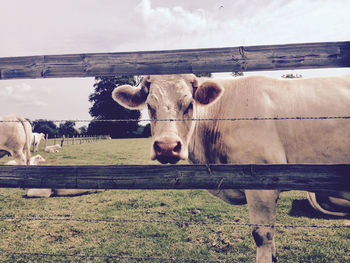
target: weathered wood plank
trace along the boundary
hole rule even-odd
[[[0,166],[0,187],[7,188],[77,188],[82,189],[86,188],[101,189],[267,189],[296,190],[350,190],[350,164],[309,165],[299,164],[297,165],[145,165],[84,166]]]
[[[77,54],[61,55],[51,55],[20,57],[6,57],[0,58],[0,79],[31,78],[52,78],[127,75],[162,74],[169,74],[215,72],[253,71],[270,70],[319,68],[350,67],[350,41],[345,42],[333,42],[255,46],[203,49],[133,52]]]

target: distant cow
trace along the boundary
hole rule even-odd
[[[38,154],[39,155],[36,155],[30,158],[30,165],[39,165],[39,163],[47,161],[42,157],[42,156]],[[8,162],[7,161],[6,165],[18,165],[18,163],[14,160],[12,160]]]
[[[60,151],[57,149],[61,149],[61,146],[58,144],[57,144],[50,146],[46,146],[44,150],[46,152],[51,153],[55,153]]]
[[[182,159],[189,159],[191,163],[206,164],[254,164],[271,163],[275,164],[298,163],[350,163],[350,121],[346,119],[324,119],[249,120],[255,117],[315,117],[350,116],[350,75],[337,77],[286,79],[276,79],[259,76],[255,76],[232,79],[207,79],[202,82],[193,75],[160,75],[146,77],[139,87],[124,85],[114,89],[112,96],[118,103],[129,109],[148,108],[151,119],[174,119],[187,121],[159,121],[151,122],[153,141],[151,149],[151,158],[162,163],[176,163]],[[272,262],[275,257],[274,227],[276,215],[276,204],[279,194],[278,190],[243,190],[248,204],[251,224],[259,224],[253,227],[252,232],[257,248],[256,261],[260,263]],[[232,205],[242,193],[235,190],[210,191]],[[349,192],[329,192],[324,193],[327,197],[338,196],[345,200]],[[229,121],[210,120],[209,119],[241,118],[244,120]],[[195,121],[191,119],[205,119],[200,121]]]
[[[12,156],[18,164],[25,165],[25,164],[29,165],[31,156],[30,151],[30,147],[32,136],[32,129],[30,123],[21,116],[19,115],[11,115],[9,116],[0,117],[0,158],[6,155]]]
[[[39,133],[33,132],[32,143],[33,147],[33,151],[36,152],[38,152],[38,148],[40,143],[40,141],[45,139],[45,134],[43,133]]]

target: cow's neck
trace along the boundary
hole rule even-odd
[[[216,128],[216,121],[197,121],[195,127],[192,137],[189,144],[189,159],[191,163],[198,164],[227,163],[227,159],[226,154],[223,149],[221,141],[221,136],[220,132]]]

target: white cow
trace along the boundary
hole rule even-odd
[[[39,155],[36,155],[30,158],[30,165],[39,165],[39,163],[47,161],[42,157],[42,156],[38,154]],[[18,164],[15,160],[11,160],[7,162],[6,165],[18,165]]]
[[[124,85],[116,88],[112,93],[112,97],[121,105],[130,109],[140,109],[147,106],[152,119],[190,119],[182,122],[151,122],[153,141],[151,149],[151,158],[163,163],[175,163],[182,159],[189,159],[191,163],[212,164],[243,164],[252,163],[256,164],[269,163],[279,164],[294,163],[350,163],[350,121],[346,119],[286,120],[263,120],[221,121],[217,120],[193,121],[191,119],[275,117],[304,117],[350,116],[350,75],[339,77],[287,79],[276,79],[259,76],[245,77],[233,79],[206,79],[202,83],[193,75],[162,75],[146,77],[139,87]],[[244,190],[252,224],[275,225],[276,205],[279,194],[278,190]],[[253,226],[252,232],[257,248],[256,262],[272,262],[276,255],[274,237],[274,228],[266,226]],[[233,204],[242,197],[241,192],[234,190],[210,191],[226,201]],[[339,192],[326,195],[340,195],[343,199],[349,193]]]
[[[75,196],[79,195],[95,193],[103,191],[104,190],[90,189],[43,189],[45,188],[41,189],[37,188],[39,189],[29,189],[27,193],[27,197],[44,197],[63,196]]]
[[[61,149],[61,146],[58,144],[57,144],[50,146],[46,146],[44,150],[45,152],[52,153],[56,153],[60,151],[57,149]]]
[[[32,189],[28,189],[27,193],[27,197],[41,197],[62,196],[74,196],[78,195],[94,193],[99,192],[104,190],[88,189],[48,189],[42,188],[34,189],[36,188]],[[37,155],[31,158],[30,166],[31,165],[38,165],[42,162],[46,161],[41,155]],[[10,165],[17,165],[17,163],[13,160],[5,164]]]
[[[19,115],[11,115],[9,116],[0,117],[0,158],[6,155],[11,155],[15,160],[18,164],[25,165],[25,164],[29,165],[30,161],[30,143],[31,145],[32,132],[30,123],[21,116]]]
[[[40,141],[45,139],[45,134],[43,133],[39,133],[33,132],[33,136],[32,140],[33,150],[34,152],[38,152],[38,148],[40,143]]]

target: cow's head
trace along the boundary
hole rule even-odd
[[[113,99],[123,106],[129,109],[141,109],[144,107],[148,107],[149,114],[152,120],[160,120],[151,122],[151,130],[153,138],[153,144],[151,148],[151,159],[156,159],[162,163],[175,163],[182,159],[188,159],[188,145],[194,130],[195,123],[192,119],[196,118],[196,111],[198,107],[205,106],[214,102],[223,94],[223,88],[213,81],[207,80],[198,86],[198,79],[193,75],[154,75],[146,77],[138,87],[133,87],[129,85],[125,85],[115,88],[112,94]],[[162,121],[171,119],[177,121]]]

